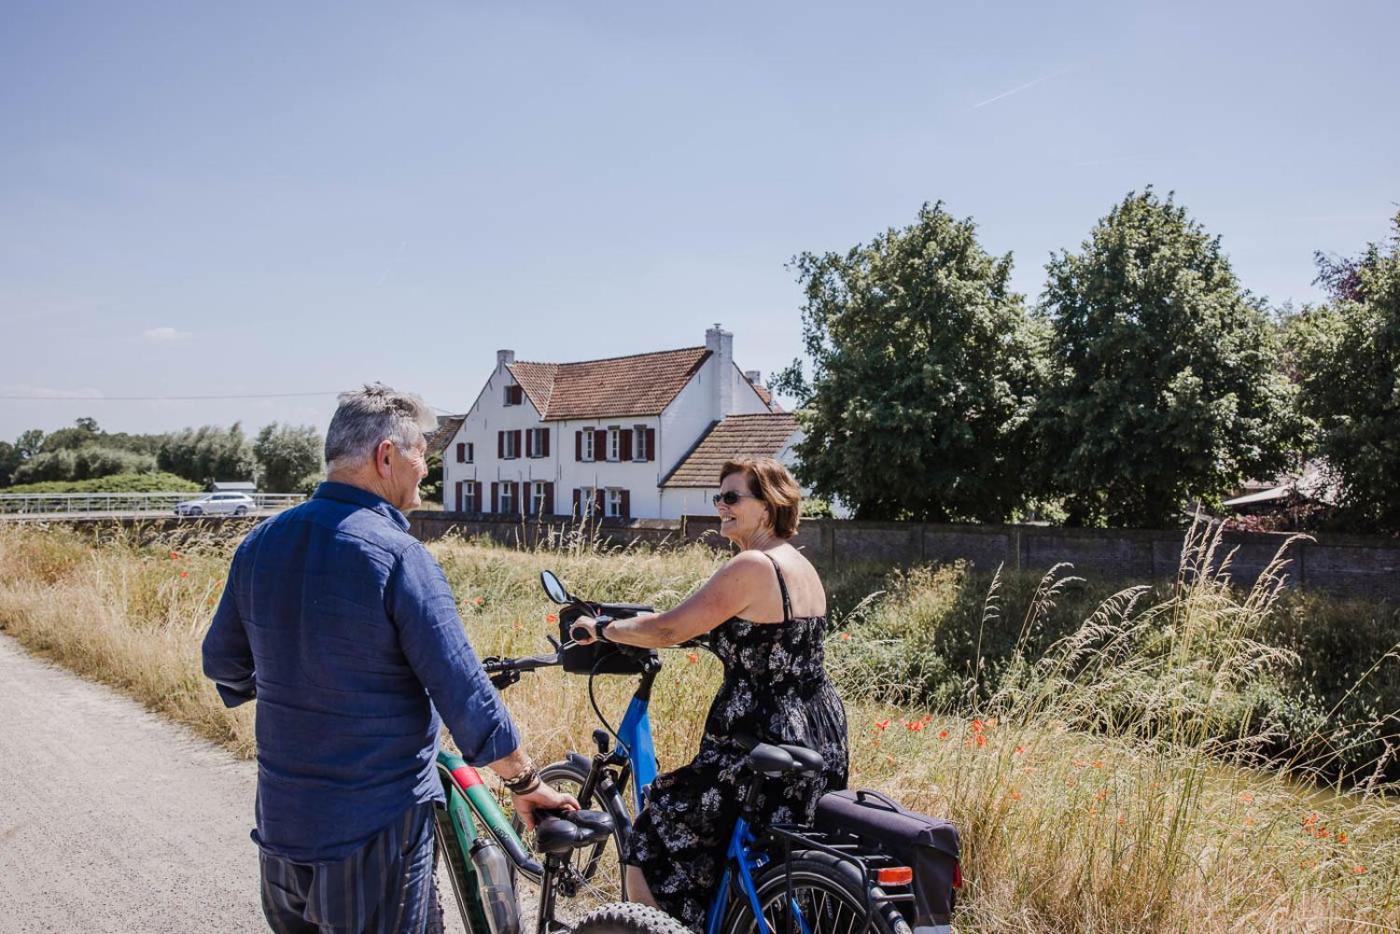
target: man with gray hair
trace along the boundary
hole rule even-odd
[[[425,433],[436,422],[421,399],[377,384],[342,395],[325,440],[328,476],[309,501],[268,520],[249,533],[235,553],[224,593],[203,645],[204,670],[230,708],[255,698],[258,777],[254,838],[260,848],[263,909],[269,925],[277,932],[418,932],[441,921],[433,878],[433,807],[443,796],[434,765],[443,720],[468,762],[493,768],[504,781],[524,822],[533,827],[536,811],[577,807],[577,801],[542,783],[523,750],[516,729],[468,642],[446,577],[424,546],[410,535],[404,511],[421,505],[418,484],[427,473]]]

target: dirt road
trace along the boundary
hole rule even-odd
[[[0,635],[0,932],[64,932],[134,934],[139,932],[266,931],[259,904],[257,850],[250,838],[257,767],[148,712],[129,699],[27,655],[9,636]],[[449,914],[449,931],[459,928]]]

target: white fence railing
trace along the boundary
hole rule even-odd
[[[83,515],[113,513],[158,513],[173,514],[176,505],[196,499],[203,495],[198,493],[158,493],[46,493],[0,494],[0,515]],[[303,494],[252,493],[255,510],[279,510],[301,503],[305,498]],[[222,514],[214,508],[205,508],[205,514]]]

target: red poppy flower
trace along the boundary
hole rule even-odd
[[[698,663],[698,653],[694,652],[689,652],[687,656],[688,663],[693,664]]]
[[[938,732],[938,740],[947,740],[949,737],[949,731],[945,729]]]
[[[169,552],[169,556],[171,560],[177,560],[182,556],[176,551],[173,550]]]
[[[978,747],[983,747],[987,744],[987,740],[984,734],[978,733],[975,736],[975,742]]]
[[[179,578],[187,578],[190,572],[182,570],[179,574]]]
[[[841,632],[840,637],[841,641],[850,641],[851,637],[850,632]]]
[[[883,720],[874,722],[874,728],[882,732],[889,726],[890,721],[888,718]]]
[[[478,596],[474,598],[473,602],[476,606],[480,606],[484,604],[484,597]]]
[[[977,734],[983,733],[984,728],[984,724],[982,720],[978,719],[974,719],[971,725],[972,731]]]
[[[552,613],[546,615],[546,621],[550,623],[557,623],[558,619],[557,615]]]

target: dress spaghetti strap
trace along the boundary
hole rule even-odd
[[[774,567],[781,594],[784,616],[783,623],[791,622],[793,618],[789,593],[782,573],[775,559],[770,555],[765,552],[765,556],[769,558]]]

